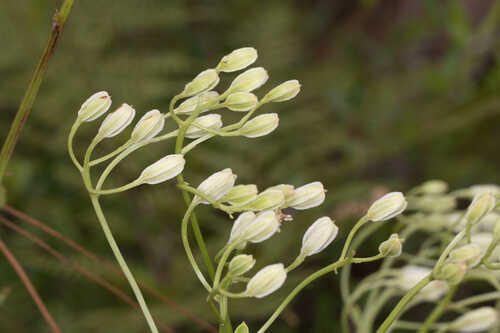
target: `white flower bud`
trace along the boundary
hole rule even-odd
[[[145,114],[138,122],[132,131],[131,138],[133,142],[137,142],[147,140],[152,138],[156,136],[163,129],[165,121],[164,115],[158,110],[151,110]]]
[[[276,129],[279,123],[279,116],[275,113],[268,114],[263,114],[256,117],[245,123],[239,131],[244,136],[250,138],[254,138],[264,136],[270,133]]]
[[[440,194],[444,193],[449,190],[448,189],[448,184],[445,182],[441,180],[430,180],[425,182],[419,186],[415,189],[415,192],[425,194]]]
[[[234,277],[243,275],[247,272],[252,269],[256,262],[252,255],[242,254],[236,256],[229,262],[228,269],[229,274]]]
[[[257,54],[257,50],[252,47],[243,47],[245,48],[240,48],[233,51],[229,54],[223,57],[215,69],[222,72],[232,72],[240,70],[250,65],[255,62],[258,56]]]
[[[248,111],[254,107],[258,102],[258,98],[254,94],[247,92],[237,92],[229,95],[225,100],[224,105],[229,109],[233,111],[239,111],[244,112]]]
[[[283,264],[279,263],[279,264],[268,265],[255,274],[248,283],[246,289],[245,294],[250,297],[262,298],[272,293],[281,287],[286,280],[287,274]]]
[[[127,127],[132,121],[135,115],[135,111],[130,105],[126,104],[122,104],[118,109],[108,115],[104,120],[99,128],[98,133],[102,138],[109,138],[117,135]]]
[[[251,201],[255,199],[257,195],[258,191],[257,186],[252,184],[247,185],[238,185],[233,187],[223,198],[223,202],[227,202],[233,205],[242,205]]]
[[[454,320],[450,327],[454,332],[468,333],[477,332],[481,332],[493,327],[497,324],[498,320],[498,313],[494,308],[485,306],[467,312]]]
[[[325,198],[325,190],[321,182],[316,181],[302,186],[298,188],[296,188],[293,194],[286,202],[286,206],[291,207],[298,210],[303,210],[315,207],[320,205],[324,202]]]
[[[492,211],[495,206],[496,201],[495,197],[492,193],[488,192],[483,192],[483,193],[476,195],[467,210],[465,215],[465,219],[468,224],[474,225],[480,221],[483,217]]]
[[[198,74],[191,82],[186,85],[182,93],[181,92],[182,96],[187,97],[195,95],[204,91],[210,90],[216,86],[219,82],[219,77],[215,69],[208,69]]]
[[[410,208],[423,211],[434,212],[444,212],[452,210],[456,207],[456,200],[453,196],[437,195],[427,195],[425,196],[417,197],[413,197],[410,201]]]
[[[314,222],[307,230],[304,235],[302,241],[302,246],[300,251],[301,255],[308,256],[316,254],[322,251],[336,238],[338,231],[338,227],[334,223],[329,217],[321,217]]]
[[[242,232],[242,236],[244,240],[253,243],[257,243],[262,242],[266,240],[272,236],[279,230],[280,224],[279,218],[275,212],[271,210],[267,210],[259,213],[247,226]]]
[[[205,194],[209,198],[213,201],[217,201],[226,195],[231,189],[234,185],[237,176],[233,174],[231,168],[227,168],[223,170],[215,173],[210,176],[206,179],[198,186],[197,190]],[[198,197],[196,197],[199,202],[204,204],[208,204],[210,203]]]
[[[300,91],[301,85],[297,80],[289,80],[279,85],[271,90],[266,94],[262,100],[264,103],[271,102],[281,102],[289,100],[295,97]]]
[[[98,118],[102,115],[108,110],[112,103],[111,98],[106,91],[101,91],[94,94],[87,99],[82,105],[78,113],[78,118],[82,121],[89,122],[94,120]]]
[[[282,191],[285,197],[285,201],[287,202],[294,194],[295,189],[293,185],[285,184],[280,184],[268,188],[267,190],[278,190]]]
[[[185,160],[182,154],[174,154],[172,155],[168,155],[157,161],[144,169],[138,179],[143,183],[151,184],[155,184],[163,182],[173,178],[184,170]]]
[[[449,257],[450,261],[455,263],[459,263],[461,262],[465,263],[469,267],[473,267],[478,264],[481,259],[481,247],[477,244],[472,243],[465,245],[455,249],[450,252]]]
[[[249,333],[249,331],[248,327],[245,322],[243,322],[235,329],[234,333]]]
[[[223,124],[222,123],[221,116],[218,114],[210,114],[196,118],[186,131],[185,137],[190,138],[198,138],[208,133],[208,132],[195,126],[195,124],[201,127],[209,129],[216,130],[221,128]]]
[[[245,205],[244,209],[246,210],[259,211],[273,209],[280,207],[285,201],[285,198],[283,192],[279,190],[266,190],[258,195],[254,200]]]
[[[481,184],[477,185],[474,185],[464,189],[458,190],[452,193],[458,197],[471,198],[472,198],[480,194],[487,192],[489,192],[499,197],[500,193],[500,186],[499,186],[495,184]]]
[[[242,73],[235,78],[228,90],[232,93],[239,92],[250,92],[262,86],[267,81],[268,77],[267,71],[261,67],[252,68]]]
[[[407,205],[407,202],[404,196],[401,192],[392,192],[385,195],[373,203],[368,210],[366,217],[370,220],[375,222],[388,220],[402,213],[405,209]]]
[[[173,110],[177,114],[191,114],[196,108],[200,108],[202,110],[200,113],[207,111],[217,103],[219,97],[219,93],[215,91],[208,91],[191,97],[182,102],[178,107]]]
[[[237,240],[241,241],[243,240],[244,233],[249,224],[256,218],[256,214],[250,211],[248,211],[239,215],[235,221],[233,225],[228,243],[229,244]],[[243,249],[247,243],[243,241],[239,249]]]
[[[386,257],[398,257],[402,252],[402,240],[400,239],[398,234],[392,234],[389,239],[381,243],[378,248],[380,254]]]
[[[438,280],[443,280],[452,285],[456,285],[462,281],[467,271],[467,265],[464,263],[446,263],[442,268],[437,276]]]
[[[405,291],[408,291],[424,278],[432,272],[431,268],[419,266],[407,265],[400,270],[400,274],[395,282],[397,286]],[[439,299],[448,292],[448,287],[446,282],[437,280],[433,280],[425,287],[420,291],[419,296],[424,300],[431,301],[435,301]]]

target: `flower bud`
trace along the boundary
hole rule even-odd
[[[235,78],[229,88],[230,93],[241,92],[250,92],[262,86],[267,81],[268,77],[267,71],[261,67],[252,68],[242,73]]]
[[[242,254],[236,256],[229,262],[228,269],[229,274],[234,277],[243,275],[247,272],[252,269],[256,262],[252,255]]]
[[[146,140],[150,139],[154,137],[163,129],[165,121],[164,115],[158,110],[151,110],[145,114],[138,122],[132,131],[131,138],[133,142],[137,142]]]
[[[496,310],[492,307],[484,306],[467,312],[456,319],[452,323],[450,327],[453,331],[458,332],[464,333],[481,332],[493,327],[498,321],[498,314]]]
[[[258,56],[256,48],[250,47],[243,47],[245,48],[240,48],[233,51],[229,54],[223,57],[215,69],[222,72],[232,72],[240,70],[250,65],[255,62]]]
[[[210,114],[196,118],[193,122],[188,128],[186,132],[185,137],[190,138],[198,138],[208,133],[206,130],[197,127],[195,124],[201,127],[209,129],[216,130],[222,127],[222,122],[220,114]]]
[[[239,131],[244,136],[250,138],[254,138],[264,136],[270,133],[275,129],[276,129],[279,123],[279,116],[275,113],[271,113],[269,114],[263,114],[256,117],[245,123]]]
[[[258,98],[254,94],[247,92],[237,92],[229,95],[226,99],[224,103],[225,106],[232,111],[240,111],[244,112],[248,111],[254,107],[258,102]]]
[[[469,225],[474,225],[477,223],[495,207],[495,201],[496,201],[495,197],[492,193],[488,192],[483,192],[483,193],[476,195],[467,210],[465,215],[465,219]]]
[[[244,237],[244,233],[249,224],[256,218],[256,214],[250,211],[248,211],[239,215],[235,221],[231,230],[230,239],[229,237],[228,245],[235,241],[239,240],[239,241],[243,241]],[[242,245],[238,249],[243,249],[247,242],[242,242]]]
[[[242,205],[251,201],[255,199],[257,195],[258,191],[257,186],[252,184],[247,185],[238,185],[233,187],[223,198],[223,202],[227,202],[233,205]]]
[[[234,185],[237,176],[233,174],[231,168],[227,168],[223,170],[215,173],[210,176],[206,179],[198,186],[197,190],[205,194],[209,198],[213,201],[217,201],[226,195],[231,189]],[[206,204],[210,203],[202,199],[197,197],[200,203]]]
[[[447,282],[451,285],[456,285],[460,283],[463,279],[467,271],[467,265],[464,263],[446,263],[442,268],[437,276],[438,280],[443,280]]]
[[[244,208],[246,210],[259,211],[273,209],[280,207],[285,201],[285,198],[283,192],[279,190],[266,190],[258,195],[254,200],[247,204]]]
[[[326,248],[336,237],[338,232],[338,227],[334,223],[329,217],[321,217],[314,222],[307,230],[304,235],[302,241],[302,246],[300,252],[300,254],[304,256],[308,256],[316,254],[320,252]]]
[[[296,80],[289,80],[279,85],[271,90],[266,94],[262,100],[264,103],[271,102],[281,102],[289,100],[295,97],[299,92],[301,87],[300,83]]]
[[[385,241],[380,244],[378,249],[380,254],[386,257],[396,257],[400,255],[402,251],[402,239],[400,239],[398,234],[392,234],[389,239]]]
[[[266,192],[268,190],[278,190],[282,191],[285,197],[285,198],[286,203],[294,194],[295,189],[293,185],[285,184],[280,184],[267,188]]]
[[[279,264],[268,265],[255,274],[248,283],[246,289],[245,294],[250,297],[262,298],[272,293],[281,287],[286,280],[287,274],[283,264],[279,263]]]
[[[425,195],[427,196],[416,197],[412,197],[409,203],[411,209],[413,209],[430,212],[444,212],[452,210],[456,207],[456,200],[453,196],[439,195]]]
[[[258,243],[266,240],[275,234],[279,230],[280,222],[278,217],[275,212],[271,210],[267,210],[259,213],[247,226],[242,232],[242,236],[244,240],[254,243]]]
[[[81,121],[88,122],[92,121],[98,118],[102,115],[108,110],[112,103],[111,98],[106,91],[101,91],[94,94],[87,99],[82,105],[78,113],[78,117]]]
[[[415,189],[415,192],[423,194],[440,194],[445,193],[448,189],[448,184],[445,182],[441,180],[430,180],[425,182],[419,186]]]
[[[291,207],[298,210],[303,210],[318,206],[324,202],[325,198],[325,190],[321,182],[316,181],[302,186],[298,188],[296,188],[293,194],[286,202],[286,206]]]
[[[375,222],[388,220],[398,215],[403,212],[407,205],[407,202],[404,196],[401,192],[392,192],[385,195],[373,203],[368,210],[366,217],[370,220]]]
[[[144,169],[138,179],[143,183],[151,184],[155,184],[160,183],[173,178],[179,174],[184,169],[185,161],[183,155],[179,154],[174,154],[172,155],[168,155],[157,161]]]
[[[395,282],[397,286],[405,291],[409,291],[412,288],[425,277],[432,273],[432,269],[427,267],[408,265],[401,269],[399,276]],[[446,282],[437,280],[433,280],[425,287],[420,291],[419,296],[423,299],[429,301],[435,301],[439,299],[448,292],[448,287]]]
[[[248,327],[245,322],[243,322],[235,329],[234,333],[249,333],[249,331]]]
[[[481,258],[481,250],[480,246],[474,243],[468,244],[455,249],[450,252],[449,257],[450,261],[455,263],[459,263],[461,262],[465,263],[469,267],[473,267],[478,264]]]
[[[216,86],[219,82],[219,77],[215,69],[207,69],[196,76],[192,81],[185,85],[183,92],[181,93],[183,97],[187,97],[195,95],[204,91],[210,90]]]
[[[191,114],[197,108],[202,110],[200,113],[207,111],[212,107],[218,102],[219,94],[215,91],[208,91],[191,97],[182,102],[178,107],[173,110],[177,114]]]
[[[109,138],[117,135],[129,125],[132,121],[135,115],[135,111],[130,105],[126,104],[122,104],[118,109],[108,115],[104,120],[99,128],[98,133],[102,138]]]

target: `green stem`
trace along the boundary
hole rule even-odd
[[[109,245],[118,263],[131,287],[147,322],[152,333],[158,333],[158,330],[155,324],[147,305],[141,292],[125,260],[122,255],[118,246],[114,238],[104,215],[97,196],[91,194],[90,197],[95,211]]]
[[[405,295],[398,303],[389,315],[377,330],[376,333],[385,333],[389,329],[393,322],[397,319],[399,315],[410,301],[426,286],[432,281],[432,273],[431,273],[420,281],[411,289]]]
[[[76,157],[74,153],[73,146],[73,140],[76,133],[81,123],[78,119],[73,125],[71,129],[70,133],[68,137],[68,151],[71,159],[76,168],[81,172],[82,172],[83,168],[82,166]]]
[[[467,233],[467,229],[464,229],[453,238],[453,239],[448,245],[442,253],[439,258],[434,268],[433,272],[438,272],[449,254],[463,238]]]
[[[439,303],[432,312],[427,318],[418,332],[419,333],[427,333],[432,328],[434,324],[440,317],[446,309],[453,297],[457,290],[458,285],[453,285],[450,289],[445,297]]]
[[[50,58],[53,56],[60,36],[64,28],[65,23],[71,11],[74,0],[65,0],[58,11],[54,16],[52,20],[52,29],[41,57],[36,67],[27,89],[14,119],[11,125],[9,132],[0,152],[0,185],[2,184],[6,169],[25,121],[28,117],[37,95],[44,75],[47,69]]]
[[[349,233],[343,248],[340,256],[339,261],[343,260],[345,258],[348,251],[353,238],[356,233],[363,225],[369,221],[366,217],[367,216],[364,216],[356,223]]]
[[[487,302],[500,299],[500,292],[489,292],[491,293],[487,293],[480,295],[473,296],[457,302],[451,304],[450,307],[452,309],[459,309],[463,308],[479,303]]]
[[[220,302],[220,309],[221,319],[219,325],[219,333],[226,333],[227,331],[226,324],[228,308],[227,302],[227,298],[226,296],[222,296]]]
[[[236,241],[231,244],[227,248],[224,252],[219,263],[218,264],[215,275],[214,280],[213,287],[214,289],[218,287],[222,274],[223,269],[228,258],[231,253],[241,242]]]
[[[305,257],[303,254],[299,254],[299,256],[297,256],[293,263],[289,265],[286,269],[287,273],[291,272],[293,270],[302,264],[305,259]]]
[[[131,140],[128,140],[128,141],[117,149],[112,152],[105,155],[101,157],[94,160],[90,161],[89,165],[92,166],[94,166],[106,161],[107,160],[117,155],[126,149],[132,144]]]

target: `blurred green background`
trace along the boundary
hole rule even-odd
[[[170,98],[200,71],[215,66],[222,56],[239,47],[252,46],[259,50],[258,66],[264,66],[271,76],[267,84],[255,93],[259,96],[283,81],[296,78],[303,84],[300,95],[290,102],[266,105],[262,111],[280,113],[280,127],[271,135],[258,139],[217,138],[203,145],[187,157],[186,179],[195,185],[215,171],[231,166],[240,183],[256,183],[260,189],[278,183],[300,185],[320,179],[329,191],[323,206],[296,214],[277,237],[251,248],[260,266],[279,261],[290,262],[299,248],[303,231],[318,216],[329,215],[336,218],[342,233],[326,252],[314,257],[292,275],[284,288],[263,300],[239,300],[231,303],[233,322],[247,321],[254,332],[270,312],[302,277],[336,258],[344,236],[369,201],[387,190],[406,190],[424,180],[438,178],[449,182],[452,188],[479,183],[500,183],[498,143],[500,139],[500,88],[499,46],[500,3],[488,0],[389,0],[339,1],[325,0],[297,1],[268,0],[262,2],[242,0],[210,1],[113,0],[103,1],[77,0],[10,164],[6,180],[9,205],[35,217],[99,255],[113,260],[78,174],[66,152],[66,137],[82,102],[95,91],[108,90],[116,106],[124,102],[134,105],[139,115],[155,107],[166,112]],[[181,246],[179,227],[184,205],[172,181],[158,186],[144,186],[129,192],[103,199],[103,206],[115,235],[136,276],[165,296],[211,323],[215,322],[205,302],[206,295],[192,273]],[[64,333],[145,332],[147,328],[139,312],[19,234],[2,227],[0,236],[17,256]],[[3,141],[50,30],[50,19],[60,2],[51,0],[4,0],[0,2],[0,36],[3,47],[0,53],[0,137]],[[341,305],[336,276],[330,276],[305,289],[272,328],[271,332],[336,332]],[[0,259],[0,291],[9,295],[0,305],[0,332],[50,332],[19,279],[4,259]],[[52,237],[5,213],[9,218],[76,262],[130,294],[126,282]],[[171,143],[163,143],[138,153],[127,159],[112,177],[115,186],[131,180],[149,163],[173,151]],[[211,253],[215,254],[226,242],[232,222],[225,216],[205,207],[198,211]],[[176,332],[202,332],[203,328],[171,306],[145,294],[156,316]],[[75,142],[80,154],[97,130],[95,124],[85,126]],[[363,247],[366,255],[375,252],[377,244],[387,236],[388,230],[383,230]],[[354,280],[376,268],[375,263],[354,268]],[[105,143],[102,151],[111,149],[127,137],[122,135]],[[229,83],[232,75],[224,75],[219,91]]]

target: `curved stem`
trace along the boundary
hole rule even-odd
[[[293,270],[299,266],[304,262],[305,258],[306,257],[302,254],[299,254],[299,256],[297,256],[293,263],[289,265],[286,269],[287,273],[291,272]]]
[[[76,120],[71,129],[70,133],[68,137],[68,142],[67,144],[68,152],[73,163],[77,169],[81,172],[82,172],[83,168],[82,166],[76,157],[73,150],[73,142],[74,136],[76,133],[81,123],[77,120]]]
[[[89,163],[90,166],[94,166],[106,161],[107,160],[115,156],[123,151],[128,148],[132,144],[130,138],[128,141],[117,149],[112,152],[105,155],[101,157],[91,161]]]
[[[106,190],[91,190],[90,192],[91,194],[100,195],[107,195],[119,193],[133,188],[142,185],[142,182],[138,179],[130,183],[117,188],[110,189]]]
[[[366,217],[367,216],[364,216],[356,223],[349,233],[343,248],[340,256],[339,261],[343,260],[345,258],[348,251],[353,238],[356,233],[363,225],[369,221]]]
[[[438,272],[449,254],[451,252],[467,233],[467,229],[464,229],[453,238],[453,239],[448,245],[442,253],[439,258],[434,268],[433,272]]]
[[[109,227],[99,202],[97,196],[91,194],[90,197],[95,211],[109,245],[118,263],[131,287],[142,311],[152,333],[158,333],[158,330],[142,294],[125,260],[122,255]]]
[[[213,287],[214,289],[218,287],[222,274],[223,269],[228,258],[231,253],[240,243],[241,242],[235,241],[230,244],[224,252],[219,263],[218,264],[215,275],[214,280]]]
[[[432,327],[434,323],[438,320],[449,304],[457,290],[458,285],[453,285],[450,289],[445,297],[439,303],[432,312],[427,318],[418,332],[419,333],[427,333]]]

